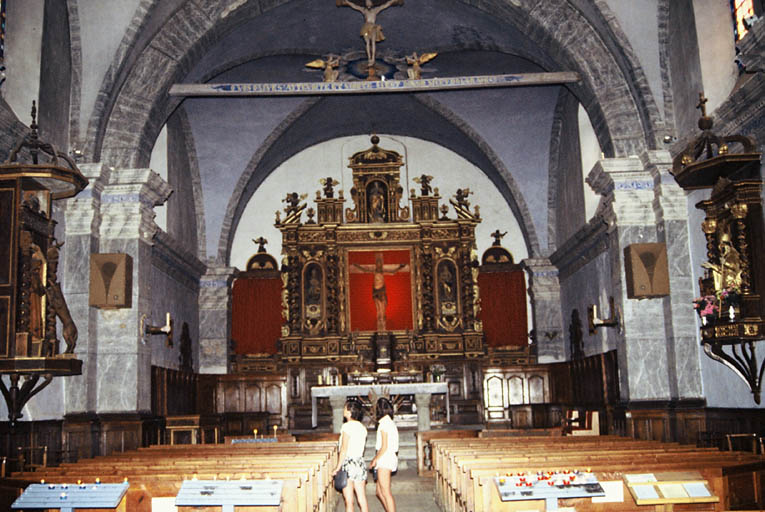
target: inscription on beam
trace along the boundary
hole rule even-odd
[[[580,80],[579,74],[574,72],[550,72],[548,73],[529,73],[433,78],[410,80],[360,81],[348,82],[304,82],[282,83],[218,83],[196,84],[174,84],[168,93],[172,96],[290,96],[313,95],[354,94],[429,91],[522,86],[559,84],[576,82]]]

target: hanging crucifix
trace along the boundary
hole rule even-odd
[[[376,19],[377,15],[383,10],[394,5],[403,5],[404,0],[388,0],[379,5],[375,6],[371,0],[365,0],[365,8],[350,0],[336,0],[336,6],[340,7],[345,6],[349,7],[361,13],[364,17],[365,21],[360,31],[360,35],[365,41],[369,72],[368,79],[373,79],[375,73],[376,43],[385,40],[381,25],[377,24]]]

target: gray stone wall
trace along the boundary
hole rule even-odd
[[[201,193],[194,141],[183,109],[179,108],[174,115],[169,118],[167,125],[167,160],[168,182],[174,191],[167,202],[167,232],[186,250],[195,255],[200,247],[198,242],[199,222],[204,226],[203,211],[197,212],[196,193]],[[203,210],[201,203],[198,208]]]
[[[45,0],[42,40],[41,69],[45,71],[40,76],[39,110],[38,123],[40,127],[40,138],[54,145],[60,152],[69,153],[69,135],[70,95],[72,80],[69,23],[66,3],[59,0]]]
[[[668,26],[675,28],[669,31],[669,37],[667,42],[669,59],[668,66],[670,70],[675,126],[675,132],[679,138],[682,134],[695,133],[699,112],[695,107],[698,102],[698,93],[703,90],[701,71],[701,66],[698,54],[698,41],[696,36],[693,5],[691,0],[672,0],[669,4]]]
[[[165,324],[166,314],[170,313],[173,323],[172,347],[167,344],[166,337],[161,335],[145,336],[145,342],[151,346],[151,365],[178,369],[180,364],[181,336],[184,322],[188,325],[189,333],[192,343],[192,360],[196,369],[199,365],[199,280],[205,269],[204,264],[197,259],[194,254],[184,249],[178,241],[164,233],[158,232],[155,236],[152,251],[152,268],[150,281],[151,303],[148,318],[151,324],[160,326]]]
[[[585,210],[578,120],[577,122],[578,103],[574,97],[568,93],[566,89],[562,89],[556,110],[553,124],[550,163],[550,190],[548,198],[548,204],[550,228],[550,248],[553,250],[565,242],[585,224]]]

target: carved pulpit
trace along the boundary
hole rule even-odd
[[[53,376],[80,375],[82,362],[74,357],[77,329],[70,314],[57,277],[60,246],[54,235],[55,222],[51,217],[52,200],[73,197],[86,186],[87,182],[71,159],[48,144],[39,140],[33,103],[31,132],[14,147],[6,161],[0,165],[0,281],[0,375],[10,375],[10,388],[0,377],[0,389],[7,403],[11,425],[21,416],[21,410],[27,401],[51,382]],[[62,336],[66,344],[65,352],[60,353],[57,335],[57,318],[63,323]],[[30,164],[18,161],[20,157],[29,158]]]
[[[743,135],[719,136],[712,131],[713,119],[705,113],[706,100],[701,93],[699,106],[703,114],[698,123],[702,133],[685,148],[673,161],[673,174],[679,185],[686,190],[692,189],[711,188],[709,199],[697,203],[696,207],[704,211],[706,215],[701,227],[706,239],[706,260],[703,264],[705,274],[699,281],[700,296],[694,302],[701,321],[700,334],[705,353],[711,358],[727,366],[746,382],[752,393],[754,401],[759,404],[765,360],[758,360],[755,350],[756,342],[765,339],[765,224],[763,220],[761,158],[753,140]]]
[[[409,195],[412,208],[405,204],[405,183],[401,182],[402,156],[397,152],[379,147],[379,137],[373,136],[371,148],[353,154],[348,160],[354,182],[350,194],[351,204],[346,207],[343,192],[333,190],[338,183],[332,176],[321,180],[322,190],[317,192],[316,210],[300,202],[298,192],[288,194],[283,217],[278,213],[276,224],[283,236],[283,315],[285,319],[279,344],[282,359],[290,364],[325,361],[345,370],[380,371],[420,368],[440,358],[473,358],[485,355],[478,312],[477,272],[478,263],[475,251],[475,227],[481,220],[476,206],[472,211],[465,196],[452,200],[456,217],[448,218],[448,205],[443,205],[439,216],[439,195],[429,185],[431,177],[424,175],[416,180],[422,186],[419,198],[413,189]],[[303,223],[302,212],[308,213],[308,219]]]

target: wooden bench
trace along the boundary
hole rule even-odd
[[[475,438],[478,434],[479,430],[430,430],[428,431],[419,431],[415,433],[416,439],[416,447],[418,474],[420,476],[431,476],[433,471],[432,466],[431,447],[430,442],[434,439],[458,439]]]
[[[332,489],[331,473],[337,462],[338,451],[336,442],[309,442],[305,443],[278,443],[229,445],[157,446],[67,464],[32,473],[14,473],[11,480],[19,490],[33,481],[38,482],[43,479],[51,483],[93,482],[97,478],[106,483],[129,481],[128,510],[141,512],[150,511],[152,498],[173,498],[178,492],[184,479],[196,478],[200,480],[278,479],[284,481],[281,510],[292,512],[330,512],[338,496]]]
[[[765,472],[765,464],[759,457],[740,452],[721,452],[715,449],[698,449],[691,446],[651,441],[640,441],[612,436],[583,438],[553,438],[541,440],[537,438],[447,439],[433,440],[436,500],[444,510],[451,512],[470,510],[476,512],[510,510],[522,503],[527,510],[545,502],[501,502],[492,478],[508,473],[545,471],[567,468],[589,468],[603,481],[621,480],[624,474],[690,470],[698,471],[709,483],[710,488],[721,500],[719,504],[689,504],[683,510],[723,510],[730,507],[731,498],[728,485],[731,477],[738,475],[744,480],[748,474],[750,485]],[[620,503],[594,503],[589,499],[570,499],[567,504],[576,503],[576,510],[639,510],[623,484],[624,500]]]

